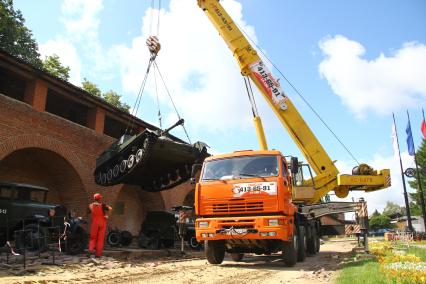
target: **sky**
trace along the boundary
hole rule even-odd
[[[391,136],[392,111],[395,115],[404,168],[414,166],[413,158],[407,154],[406,136],[407,110],[410,115],[415,146],[419,146],[422,140],[420,129],[422,115],[421,110],[426,107],[426,2],[421,0],[340,1],[336,0],[313,1],[301,0],[222,0],[222,4],[231,16],[250,38],[296,88],[358,160],[378,169],[390,168],[392,176],[392,186],[382,191],[350,194],[349,199],[363,197],[367,200],[370,213],[377,209],[381,211],[388,200],[404,206],[399,162],[393,152]],[[114,90],[121,94],[124,101],[133,107],[147,67],[149,56],[145,41],[149,35],[158,35],[162,48],[157,59],[159,69],[179,113],[184,119],[191,142],[202,141],[210,145],[210,153],[217,154],[242,149],[255,149],[259,148],[252,120],[250,106],[238,66],[227,46],[194,0],[163,0],[159,11],[158,1],[116,0],[48,0],[38,1],[14,0],[15,8],[20,9],[39,46],[42,57],[57,53],[63,64],[70,67],[70,82],[80,87],[84,78],[97,84],[102,91]],[[271,68],[275,76],[280,79],[283,89],[299,111],[342,173],[349,173],[357,164],[280,74]],[[164,128],[177,121],[177,115],[160,79],[151,72],[136,116],[158,126],[158,99]],[[262,97],[256,91],[255,98],[264,126],[269,148],[278,149],[285,155],[301,156],[300,152]],[[186,140],[183,130],[177,129],[171,133]]]

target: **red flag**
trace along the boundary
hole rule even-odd
[[[424,117],[423,119],[421,128],[422,134],[423,132],[424,139],[426,139],[426,123]]]

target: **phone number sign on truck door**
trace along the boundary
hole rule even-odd
[[[257,182],[255,183],[246,183],[234,184],[233,189],[233,196],[236,197],[240,197],[244,195],[266,194],[271,195],[277,195],[277,183],[275,182]]]

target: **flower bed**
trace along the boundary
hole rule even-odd
[[[378,242],[370,244],[370,250],[372,254],[376,255],[381,268],[382,273],[384,274],[391,283],[426,283],[426,262],[422,262],[420,258],[413,254],[407,254],[406,251],[410,245],[409,243],[393,242]]]

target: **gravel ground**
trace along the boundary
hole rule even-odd
[[[171,256],[158,258],[140,257],[129,259],[116,259],[109,257],[105,257],[98,259],[91,259],[83,257],[73,257],[63,256],[59,258],[59,266],[41,264],[42,260],[30,257],[28,269],[22,269],[22,265],[11,262],[10,265],[5,264],[4,259],[0,261],[0,283],[94,283],[102,281],[103,284],[112,283],[238,283],[328,283],[333,281],[344,258],[349,255],[355,245],[354,241],[330,241],[321,246],[321,252],[315,256],[307,257],[305,261],[290,268],[286,267],[278,255],[264,256],[246,255],[242,262],[234,262],[228,258],[220,265],[209,265],[205,259],[202,252],[192,253],[180,258],[178,252]]]

